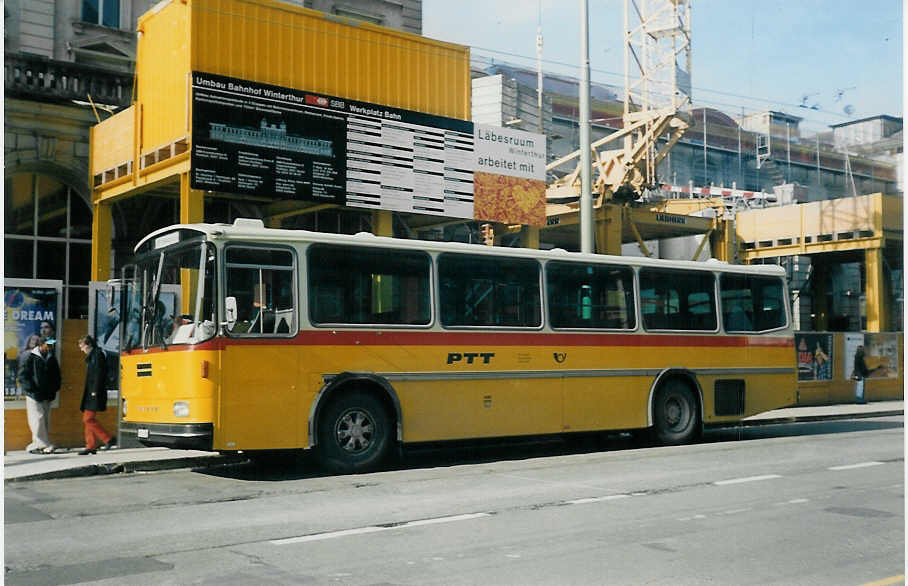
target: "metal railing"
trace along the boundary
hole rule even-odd
[[[43,56],[6,52],[4,64],[5,74],[5,92],[7,97],[15,97],[54,102],[64,102],[72,100],[88,101],[89,94],[93,103],[121,107],[130,106],[134,74],[122,72],[71,62],[54,60]]]

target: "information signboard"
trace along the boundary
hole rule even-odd
[[[545,136],[509,129],[478,125],[471,122],[194,71],[192,78],[193,134],[191,185],[196,189],[321,202],[370,209],[378,209],[510,223],[545,224]]]

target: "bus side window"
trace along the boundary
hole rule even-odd
[[[441,320],[443,326],[476,326],[539,327],[541,323],[541,306],[538,262],[534,260],[502,257],[477,256],[452,253],[440,254],[438,265]]]
[[[782,327],[786,325],[783,296],[783,286],[779,279],[768,279],[757,278],[756,297],[759,301],[759,312],[756,318],[759,330],[763,331]]]
[[[226,248],[226,297],[234,297],[236,309],[234,326],[227,331],[235,335],[270,335],[295,333],[297,326],[296,319],[293,254],[289,250],[239,246],[233,245]]]
[[[732,306],[728,312],[724,313],[724,317],[725,329],[729,331],[753,331],[752,320],[750,316],[750,312],[746,312],[739,303],[732,303]]]
[[[752,275],[739,275],[728,273],[721,275],[720,284],[724,327],[726,331],[755,332],[766,331],[783,327],[786,323],[783,294],[784,288],[782,280],[778,278]]]
[[[350,246],[313,244],[307,252],[310,317],[314,324],[323,326],[329,324],[378,326],[383,325],[427,325],[432,321],[429,290],[431,259],[426,253],[418,251],[383,249],[368,246]]]
[[[635,328],[635,314],[633,288],[633,272],[629,267],[601,264],[588,264],[573,262],[552,261],[546,264],[546,276],[550,321],[553,328],[630,329]]]
[[[646,268],[640,270],[641,301],[645,326],[649,330],[713,331],[717,330],[714,275],[705,271],[680,271],[653,269]]]

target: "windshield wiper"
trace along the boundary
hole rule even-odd
[[[158,265],[155,278],[153,282],[150,297],[142,306],[143,322],[142,342],[143,350],[148,348],[149,337],[149,328],[151,328],[151,334],[153,338],[156,328],[163,334],[156,318],[156,309],[160,287],[164,261],[164,253],[162,252],[159,257]],[[161,338],[162,348],[166,350],[166,343],[162,334]]]

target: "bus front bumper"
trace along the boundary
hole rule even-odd
[[[180,449],[189,449],[207,451],[212,451],[213,439],[213,423],[168,424],[133,422],[120,421],[119,431],[125,436],[135,437],[143,445],[151,447],[166,447]]]

